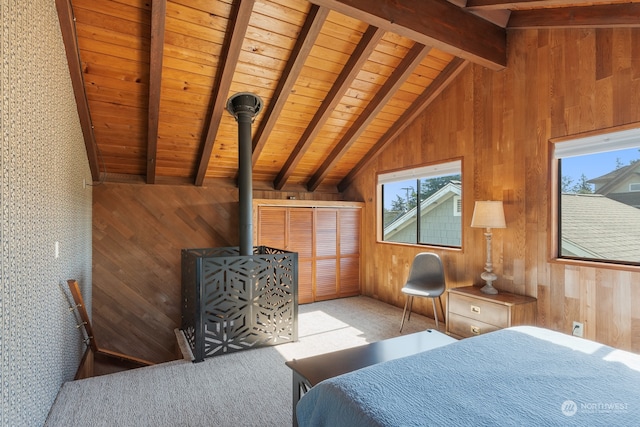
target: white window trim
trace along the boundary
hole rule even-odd
[[[462,160],[457,160],[449,162],[415,168],[384,173],[378,175],[377,185],[382,185],[402,181],[413,179],[428,177],[458,174],[462,169]]]
[[[609,133],[587,136],[567,141],[558,142],[554,144],[554,155],[556,159],[579,156],[602,152],[613,151],[638,147],[640,143],[640,128],[633,128]]]

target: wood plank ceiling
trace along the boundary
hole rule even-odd
[[[500,0],[310,0],[56,0],[66,50],[93,181],[113,181],[205,185],[220,179],[235,182],[238,170],[236,122],[225,110],[227,99],[236,92],[253,92],[262,98],[265,106],[253,125],[253,184],[279,190],[342,191],[369,162],[454,79],[467,63],[476,63],[495,70],[505,67],[507,34],[511,28],[562,27],[640,26],[640,1]]]

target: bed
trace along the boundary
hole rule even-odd
[[[320,382],[306,393],[297,404],[297,418],[299,426],[449,426],[453,425],[476,426],[610,425],[625,426],[640,425],[640,355],[620,350],[587,340],[536,327],[513,327],[456,342],[410,356],[374,365]]]

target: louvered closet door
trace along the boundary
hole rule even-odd
[[[298,253],[298,303],[301,304],[309,303],[314,301],[313,288],[313,239],[314,235],[313,222],[313,209],[307,208],[290,208],[288,211],[288,246],[287,250]]]
[[[260,207],[258,211],[258,219],[259,223],[258,228],[258,245],[271,247],[281,249],[286,249],[287,221],[287,209],[279,207]]]
[[[338,221],[339,247],[339,297],[360,295],[360,244],[361,222],[361,209],[340,209],[338,212],[339,223]]]
[[[313,209],[307,208],[265,207],[258,207],[258,244],[298,253],[298,304],[314,302],[313,287],[313,267],[314,263],[313,254]]]
[[[324,300],[338,297],[337,240],[338,214],[336,209],[318,208],[316,211],[316,219],[315,223],[316,229],[315,237],[316,247],[316,288],[315,290],[316,300]]]
[[[361,226],[361,209],[357,208],[260,206],[258,210],[258,244],[298,252],[298,300],[300,304],[360,294],[360,248]]]

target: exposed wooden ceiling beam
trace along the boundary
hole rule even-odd
[[[280,113],[286,104],[288,96],[296,81],[329,13],[328,9],[316,5],[312,5],[307,17],[304,25],[299,35],[293,50],[277,86],[272,97],[272,101],[265,112],[259,128],[256,130],[253,145],[252,164],[255,165],[268,138],[279,117]]]
[[[215,139],[226,105],[227,99],[232,81],[252,12],[255,0],[235,0],[228,22],[230,27],[227,34],[227,38],[221,54],[221,70],[216,79],[213,100],[213,107],[200,158],[198,169],[195,180],[195,185],[202,186],[207,172]]]
[[[454,58],[426,89],[403,115],[383,136],[338,185],[338,190],[341,192],[345,191],[361,171],[369,165],[378,155],[383,150],[401,134],[424,110],[462,71],[470,62],[459,58]]]
[[[447,0],[457,6],[473,13],[473,14],[491,22],[505,29],[510,13],[510,9],[487,9],[483,8],[475,9],[465,8],[468,4],[468,0]]]
[[[573,27],[588,28],[640,27],[640,3],[627,3],[625,4],[597,5],[589,6],[539,9],[533,10],[513,10],[506,28],[513,29],[542,28],[569,28]]]
[[[163,55],[166,9],[166,0],[156,0],[151,3],[151,30],[150,53],[150,76],[149,83],[147,147],[147,167],[146,182],[153,185],[156,181],[156,176],[158,136],[159,117]]]
[[[336,81],[327,95],[297,144],[274,181],[274,188],[278,190],[282,189],[307,150],[309,146],[344,95],[379,42],[385,31],[370,25],[359,42]]]
[[[315,191],[344,154],[358,138],[391,98],[395,95],[397,91],[429,52],[432,48],[416,43],[367,106],[338,143],[307,184],[308,191]]]
[[[518,1],[510,0],[467,0],[465,7],[468,10],[487,10],[510,9],[515,9],[541,7],[559,7],[566,6],[571,3],[575,4],[575,0],[516,0]]]
[[[310,0],[313,4],[318,4],[373,25],[409,38],[419,43],[436,48],[479,64],[494,70],[502,70],[506,65],[506,30],[471,13],[445,0],[404,0],[400,2],[396,0]]]
[[[75,22],[72,9],[71,0],[55,0],[56,7],[61,29],[72,85],[80,123],[84,139],[91,175],[94,182],[100,180],[100,173],[97,152],[97,147],[87,99],[85,89],[76,31]]]

